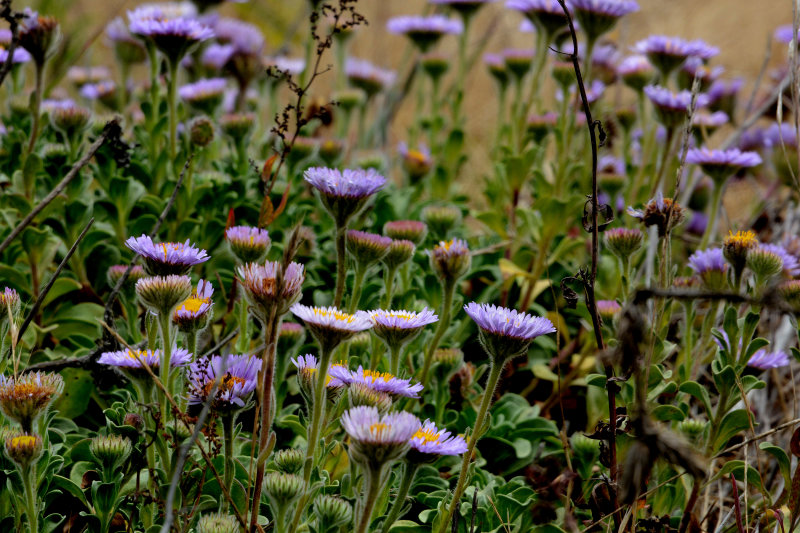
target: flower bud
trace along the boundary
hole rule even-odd
[[[464,356],[462,350],[455,348],[439,348],[434,351],[433,358],[433,371],[439,387],[445,386],[452,376],[463,366],[464,360]]]
[[[391,271],[395,270],[400,266],[410,260],[413,256],[416,248],[413,242],[406,240],[392,240],[389,250],[382,260],[383,264]]]
[[[166,276],[153,276],[140,279],[135,286],[137,296],[144,306],[155,313],[161,315],[171,315],[174,309],[190,295],[192,290],[190,278],[184,275],[170,275]]]
[[[52,110],[50,114],[50,120],[53,127],[61,131],[67,139],[73,140],[87,128],[91,114],[88,109],[76,105],[65,107],[58,107]]]
[[[348,523],[352,520],[352,508],[349,503],[335,496],[327,495],[320,495],[315,498],[313,505],[313,512],[317,519],[319,526],[319,531],[329,531]]]
[[[123,286],[123,288],[131,289],[135,287],[136,282],[143,278],[147,277],[142,266],[135,264],[129,273]],[[124,274],[128,270],[128,265],[112,265],[107,272],[107,278],[110,286],[114,288]]]
[[[6,416],[20,424],[24,432],[33,433],[33,423],[46,409],[54,398],[60,395],[63,390],[63,378],[57,374],[37,372],[33,372],[14,377],[0,376],[0,408]]]
[[[203,515],[198,521],[196,529],[196,533],[239,533],[239,525],[235,517],[230,515],[217,514]]]
[[[379,261],[388,253],[392,239],[379,235],[356,230],[347,230],[346,246],[347,250],[355,260],[358,265],[365,268]]]
[[[243,141],[250,133],[253,128],[255,121],[255,115],[251,113],[232,113],[221,116],[220,125],[224,133],[232,138],[237,144]]]
[[[699,443],[700,438],[707,424],[705,421],[694,419],[687,419],[678,423],[678,430],[691,442],[696,444]]]
[[[271,472],[264,477],[264,490],[274,510],[281,509],[292,503],[300,496],[303,489],[303,479],[297,475],[274,472]]]
[[[319,145],[319,156],[326,164],[332,166],[337,162],[344,150],[344,143],[337,139],[328,139],[323,141]]]
[[[442,206],[438,207],[427,207],[423,212],[423,216],[434,239],[440,240],[444,240],[455,225],[460,221],[461,213],[457,208],[448,206]]]
[[[367,332],[363,332],[355,335],[348,341],[349,347],[349,353],[354,357],[361,360],[366,356],[371,347],[371,335]]]
[[[619,258],[624,261],[629,259],[633,254],[641,248],[644,238],[642,231],[636,228],[631,229],[625,228],[614,228],[606,231],[605,234],[606,243],[611,251]]]
[[[227,229],[225,234],[225,238],[228,243],[233,254],[243,263],[253,263],[261,261],[266,254],[271,244],[268,231],[257,227],[241,226],[234,226]]]
[[[119,467],[127,460],[131,453],[132,449],[131,441],[127,438],[116,435],[107,435],[105,436],[98,436],[91,439],[89,447],[92,454],[99,463],[106,469],[112,471]]]
[[[767,249],[759,247],[749,251],[746,258],[746,265],[757,277],[763,284],[771,278],[780,274],[783,269],[783,261],[781,257],[775,253]]]
[[[423,55],[420,61],[422,69],[433,79],[438,79],[447,72],[450,66],[450,59],[445,55],[440,53],[432,52]]]
[[[144,420],[142,416],[137,413],[129,413],[124,416],[123,420],[123,424],[127,425],[132,427],[138,431],[141,431],[144,427]]]
[[[384,224],[383,231],[385,235],[395,240],[404,240],[411,241],[414,245],[419,246],[425,238],[427,233],[427,225],[423,222],[408,220],[400,220],[398,221],[391,221]]]
[[[610,322],[618,315],[621,309],[620,305],[617,301],[613,300],[598,300],[596,303],[598,313],[603,320]]]
[[[194,119],[190,123],[189,129],[190,133],[190,142],[197,147],[204,147],[209,145],[214,139],[214,126],[209,118],[200,116]]]
[[[471,264],[471,258],[467,244],[464,240],[454,239],[449,241],[442,241],[429,252],[431,266],[439,278],[443,280],[455,281],[459,279],[469,271]]]
[[[365,384],[361,383],[353,383],[348,388],[348,398],[350,407],[365,406],[373,407],[377,408],[380,413],[384,414],[388,412],[392,405],[392,399],[390,395],[384,392],[377,391]]]
[[[5,447],[6,453],[12,461],[24,469],[38,461],[43,449],[42,439],[38,435],[25,433],[17,433],[16,435],[8,436],[5,441]]]
[[[365,94],[361,89],[351,88],[352,89],[347,89],[334,93],[332,99],[339,104],[340,108],[346,111],[350,111],[362,105],[365,100]]]
[[[273,460],[276,466],[280,472],[288,474],[296,474],[303,468],[305,460],[305,451],[298,449],[285,449],[277,451]]]
[[[599,441],[587,437],[579,432],[572,435],[570,440],[572,449],[576,456],[587,462],[593,462],[599,454]]]

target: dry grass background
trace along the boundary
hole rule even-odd
[[[779,44],[773,42],[768,52],[767,40],[777,25],[791,22],[791,0],[639,0],[641,11],[626,17],[609,38],[618,43],[623,52],[640,38],[656,33],[703,39],[721,48],[721,53],[713,62],[726,68],[725,77],[740,76],[746,78],[745,95],[758,73],[767,53],[771,55],[770,66],[776,66],[785,58],[786,52]],[[360,29],[352,42],[351,54],[394,69],[404,63],[411,51],[404,39],[387,33],[384,28],[387,19],[395,15],[421,13],[430,6],[423,0],[360,0],[358,9],[367,17],[369,25]],[[245,4],[228,4],[222,7],[222,13],[237,16],[260,26],[267,36],[268,54],[288,47],[289,54],[302,55],[301,42],[306,31],[307,5],[306,0],[252,0]],[[471,150],[471,175],[485,167],[486,157],[483,147],[490,146],[487,137],[493,134],[495,108],[493,83],[482,65],[477,65],[469,75],[465,107],[469,111],[467,129]],[[66,32],[75,32],[79,41],[101,30],[107,20],[139,3],[133,0],[41,0],[32,4],[46,12],[61,12]],[[472,32],[472,43],[486,40],[486,51],[498,51],[507,47],[532,46],[533,36],[518,31],[521,16],[503,8],[503,0],[499,0],[481,11]],[[390,139],[393,144],[401,138],[411,114],[411,102],[407,101],[401,110]],[[439,51],[455,54],[455,39],[449,37],[440,44]],[[104,60],[103,53],[94,51],[92,60]],[[324,82],[318,89],[318,96],[327,96]],[[613,96],[614,100],[627,97],[619,93]]]

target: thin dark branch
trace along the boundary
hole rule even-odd
[[[82,168],[87,164],[109,137],[118,137],[121,132],[119,122],[119,117],[115,117],[105,125],[104,129],[98,138],[89,148],[82,158],[78,161],[74,165],[67,174],[46,197],[39,202],[31,211],[14,229],[0,245],[0,255],[10,244],[33,220],[52,200],[56,198],[79,173]]]
[[[42,290],[33,306],[21,326],[17,338],[21,338],[29,325],[38,312],[44,300],[65,266],[72,256],[80,243],[84,238],[93,224],[95,219],[91,218],[66,254],[48,282]]]

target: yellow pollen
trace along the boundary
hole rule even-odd
[[[381,422],[370,425],[370,431],[374,436],[378,437],[382,436],[383,433],[388,432],[391,426]]]
[[[221,377],[217,382],[218,392],[228,392],[237,384],[243,385],[246,381],[239,377],[228,374]],[[204,385],[203,390],[204,394],[208,397],[214,385],[214,380],[210,380]]]
[[[35,446],[36,442],[36,438],[34,436],[24,435],[20,435],[22,436],[17,436],[11,439],[11,447],[28,447]]]
[[[204,298],[200,298],[193,296],[184,301],[176,310],[176,312],[182,310],[195,314],[199,312],[201,306],[205,303],[210,303],[210,299]]]
[[[414,434],[412,438],[416,438],[420,439],[425,443],[435,442],[439,442],[440,438],[440,434],[430,429],[420,429]]]
[[[168,250],[171,249],[177,251],[184,249],[182,243],[161,243],[157,246],[161,246],[164,254],[164,259],[166,262],[167,258]]]
[[[143,350],[129,350],[127,351],[127,355],[130,359],[139,360],[146,358],[147,352]]]
[[[323,317],[332,317],[337,320],[348,322],[348,323],[353,322],[355,316],[339,311],[332,311],[325,309],[314,308],[314,314]]]
[[[731,231],[725,241],[725,245],[735,245],[745,247],[747,248],[754,247],[759,243],[754,232],[750,230],[742,232],[743,231],[737,231],[736,235]]]
[[[373,384],[379,379],[381,379],[387,382],[394,378],[394,375],[390,374],[391,373],[380,372],[369,370],[364,370],[363,373],[364,378],[370,379]]]

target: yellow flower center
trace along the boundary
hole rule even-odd
[[[127,350],[127,354],[128,358],[133,359],[139,361],[143,359],[147,356],[147,352],[144,350],[129,350],[131,349]]]
[[[225,393],[233,389],[236,384],[243,385],[245,384],[245,379],[227,374],[226,375],[217,380],[217,391]],[[210,380],[203,386],[203,391],[206,396],[210,394],[215,382],[214,380]]]
[[[737,231],[736,235],[731,231],[725,241],[725,245],[733,245],[745,247],[747,248],[754,247],[759,243],[754,232],[750,230],[742,232],[743,231]]]
[[[182,310],[187,311],[193,314],[197,314],[204,303],[210,303],[210,299],[206,298],[200,298],[196,296],[192,296],[184,301],[177,309],[176,312]]]
[[[370,425],[370,431],[373,435],[377,437],[381,437],[385,433],[389,431],[391,426],[382,422],[380,422]]]
[[[314,314],[325,318],[332,317],[336,320],[342,321],[350,323],[353,322],[355,317],[353,315],[339,311],[333,311],[326,309],[316,308],[313,310]]]
[[[395,376],[389,373],[373,371],[371,370],[364,370],[363,373],[364,378],[370,380],[372,384],[379,379],[381,379],[387,382],[394,378]]]
[[[427,163],[427,157],[422,152],[415,150],[409,150],[407,153],[407,158],[419,164],[423,164]]]
[[[17,436],[11,439],[11,447],[31,447],[35,446],[36,442],[36,438],[34,436],[24,435],[20,435],[22,436]]]
[[[159,243],[159,245],[163,251],[165,261],[167,260],[168,252],[170,249],[178,251],[183,249],[183,244],[179,243]]]
[[[435,432],[431,429],[420,429],[411,437],[421,439],[424,443],[439,442],[440,438],[439,433]]]

